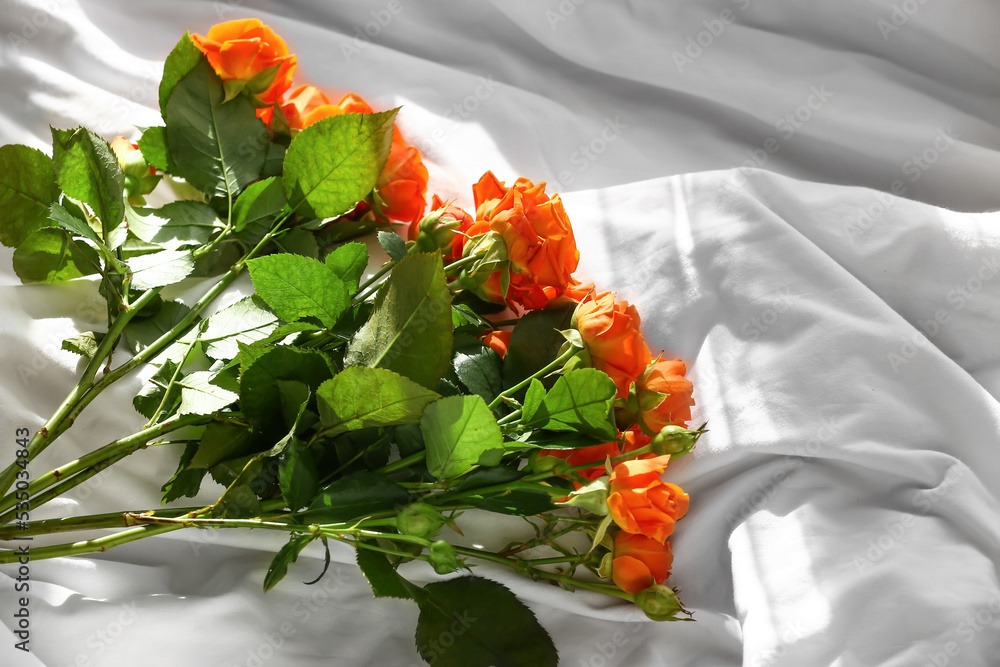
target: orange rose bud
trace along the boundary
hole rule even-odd
[[[286,42],[258,19],[251,18],[225,22],[214,25],[205,36],[191,34],[192,41],[207,58],[212,67],[223,81],[240,81],[250,86],[252,92],[263,102],[276,102],[291,86],[293,73],[296,67],[296,57],[290,54]],[[258,109],[259,114],[270,109]]]
[[[476,207],[476,223],[466,232],[471,236],[491,231],[497,234],[504,243],[509,264],[509,284],[504,295],[501,271],[496,271],[485,280],[480,281],[482,287],[477,292],[481,297],[510,305],[518,304],[528,309],[542,308],[576,282],[571,276],[578,266],[579,256],[571,225],[560,198],[557,194],[550,197],[545,193],[545,182],[535,183],[521,177],[509,188],[488,171],[473,188]]]
[[[500,330],[496,330],[485,333],[481,338],[484,344],[499,354],[502,359],[506,355],[512,332]]]
[[[297,87],[293,90],[281,108],[290,128],[297,131],[303,129],[305,118],[319,107],[326,105],[330,105],[330,101],[324,93],[314,86],[305,85]]]
[[[614,536],[614,547],[612,565],[612,579],[619,588],[628,593],[635,594],[651,586],[663,583],[669,576],[673,561],[673,556],[669,542],[661,543],[642,535],[619,532]]]
[[[595,480],[606,474],[604,465],[607,458],[617,456],[622,453],[617,442],[611,442],[602,444],[566,450],[545,449],[541,450],[543,455],[551,456],[565,459],[568,464],[573,467],[593,463],[594,467],[583,469],[575,473],[590,481]]]
[[[394,126],[392,144],[386,163],[375,186],[383,202],[382,214],[389,219],[412,224],[420,221],[426,207],[426,191],[429,176],[418,149],[406,143],[398,129]],[[324,104],[314,107],[301,117],[301,124],[303,129],[326,117],[348,113],[373,113],[373,109],[357,94],[351,93],[344,96],[336,105]]]
[[[639,330],[641,320],[634,306],[625,301],[616,301],[613,293],[605,292],[601,294],[592,294],[581,301],[575,314],[575,327],[580,333],[590,355],[593,367],[606,373],[616,384],[619,396],[626,396],[630,384],[637,380],[651,360],[651,353]]]
[[[664,482],[660,476],[670,460],[670,456],[659,456],[654,458],[626,461],[616,465],[610,477],[608,503],[610,515],[616,524],[625,532],[644,535],[662,544],[673,532],[675,522],[685,515],[689,504],[689,497],[680,487]]]
[[[422,219],[412,222],[408,228],[408,240],[415,241],[421,251],[434,251],[441,249],[446,263],[460,258],[466,238],[465,233],[475,222],[474,218],[468,213],[454,204],[445,204],[436,193],[432,198],[430,213]]]
[[[640,425],[647,434],[654,435],[667,425],[685,426],[691,418],[690,407],[695,404],[692,398],[693,385],[691,381],[684,377],[687,369],[686,364],[679,359],[672,360],[659,360],[651,364],[635,385],[639,408],[638,419]]]

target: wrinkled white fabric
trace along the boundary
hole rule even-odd
[[[673,578],[697,623],[657,624],[600,596],[564,591],[483,566],[476,571],[512,586],[552,634],[565,666],[994,666],[1000,663],[1000,442],[1000,213],[1000,51],[994,38],[1000,8],[986,0],[829,3],[729,1],[674,3],[641,2],[351,3],[4,0],[0,17],[0,142],[47,148],[48,127],[89,126],[108,138],[159,122],[155,99],[162,59],[184,31],[204,32],[216,21],[258,15],[285,37],[300,61],[298,80],[333,90],[355,90],[382,108],[401,104],[400,125],[430,162],[433,191],[468,205],[471,185],[487,168],[508,181],[521,175],[558,184],[583,256],[578,276],[637,304],[650,346],[687,360],[695,387],[695,421],[711,428],[694,455],[672,464],[669,474],[692,495],[691,511],[675,532]],[[275,591],[261,593],[262,577],[282,538],[271,534],[181,531],[90,557],[31,563],[31,655],[14,650],[15,568],[0,566],[0,664],[43,666],[419,665],[412,639],[417,610],[401,600],[374,600],[347,552],[337,549],[327,578],[308,588],[323,564],[321,550],[308,550]],[[93,283],[22,287],[1,250],[0,456],[13,457],[15,428],[38,428],[74,384],[78,359],[58,347],[65,336],[101,325]],[[154,507],[178,453],[158,447],[135,455],[32,517]],[[141,425],[129,406],[142,378],[134,376],[94,403],[66,436],[32,466],[39,473]],[[189,280],[176,294],[195,299],[205,285]],[[433,576],[415,567],[406,573],[421,582]],[[230,302],[248,291],[244,282],[226,297]],[[467,529],[484,539],[494,524]]]

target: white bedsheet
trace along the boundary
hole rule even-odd
[[[528,601],[557,642],[564,666],[989,666],[1000,665],[1000,336],[1000,169],[1000,5],[983,1],[904,0],[849,3],[731,1],[667,3],[582,1],[467,3],[173,2],[2,0],[0,8],[0,142],[47,146],[48,127],[90,126],[109,138],[157,122],[155,91],[162,59],[186,28],[200,33],[219,20],[253,15],[272,25],[300,56],[300,79],[330,89],[357,90],[379,106],[404,105],[400,124],[431,162],[433,190],[468,203],[471,185],[485,170],[559,183],[582,250],[580,276],[639,305],[650,346],[687,359],[695,385],[695,422],[711,427],[695,453],[672,468],[693,501],[675,536],[673,578],[698,623],[656,624],[597,595],[566,592],[481,566]],[[280,586],[264,597],[261,580],[280,537],[187,530],[90,557],[32,563],[32,655],[13,650],[13,569],[0,566],[0,665],[417,666],[412,639],[417,610],[397,600],[374,600],[347,553],[339,551],[325,581],[305,587],[321,566],[321,553],[307,552]],[[39,426],[74,383],[76,358],[58,350],[61,338],[99,323],[61,317],[90,295],[94,285],[20,286],[1,251],[0,454],[12,456],[14,428]],[[154,505],[176,459],[172,451],[139,452],[48,510],[66,515]],[[107,441],[140,423],[128,407],[140,381],[134,378],[93,404],[72,432],[38,460],[37,471]]]

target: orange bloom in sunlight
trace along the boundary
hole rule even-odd
[[[460,258],[466,237],[465,235],[475,222],[474,218],[467,212],[454,204],[447,204],[435,194],[432,199],[430,208],[432,212],[444,209],[442,218],[446,221],[450,219],[460,223],[454,230],[449,250],[442,254],[446,263]],[[420,219],[416,219],[408,225],[407,236],[408,240],[416,240],[419,233]]]
[[[662,584],[669,576],[673,561],[673,556],[669,542],[660,543],[643,535],[618,532],[614,538],[614,547],[612,565],[612,579],[619,588],[628,593],[635,594],[655,584]]]
[[[225,22],[214,25],[205,36],[191,34],[192,41],[207,57],[210,64],[223,81],[234,80],[248,82],[259,74],[271,68],[277,68],[272,79],[259,91],[253,91],[263,102],[275,102],[291,87],[293,74],[296,68],[296,57],[290,54],[285,41],[258,19],[252,18]]]
[[[659,456],[650,459],[625,461],[615,466],[610,477],[607,503],[612,520],[625,532],[644,535],[662,544],[673,532],[675,522],[686,514],[690,498],[680,487],[664,482],[660,476],[670,460],[670,456]]]
[[[576,313],[576,328],[580,333],[591,357],[592,366],[604,372],[615,382],[620,396],[626,396],[630,384],[637,380],[651,360],[651,354],[639,330],[641,321],[635,307],[624,301],[616,301],[613,293],[605,292],[598,295],[590,294],[580,304]]]
[[[392,144],[388,158],[376,186],[385,205],[381,211],[388,219],[408,223],[419,222],[425,210],[428,173],[418,149],[407,144],[398,129],[394,127]],[[307,109],[305,114],[299,113],[301,128],[291,125],[295,129],[302,129],[326,117],[348,113],[373,113],[373,109],[358,95],[351,93],[346,95],[336,104],[319,104]]]
[[[476,223],[467,232],[472,236],[490,231],[497,232],[504,242],[510,267],[510,282],[505,296],[502,289],[501,270],[492,274],[482,289],[484,295],[497,302],[517,303],[529,309],[541,308],[576,282],[571,276],[578,266],[579,256],[570,222],[558,193],[550,197],[545,192],[545,182],[535,183],[520,177],[509,189],[490,172],[486,172],[473,189],[476,208]]]
[[[687,368],[685,363],[679,359],[672,360],[659,360],[649,366],[637,383],[636,390],[640,411],[638,416],[640,424],[647,433],[656,434],[666,425],[686,426],[691,417],[690,407],[695,404],[692,398],[693,384],[685,375]],[[666,394],[660,401],[659,394]]]
[[[576,473],[589,481],[595,480],[606,474],[605,465],[606,458],[611,458],[632,452],[648,444],[653,438],[634,430],[630,430],[621,434],[625,443],[611,442],[592,446],[566,450],[545,449],[540,453],[544,456],[550,456],[565,459],[570,466],[576,466],[593,463],[594,467],[581,470]],[[645,454],[644,459],[654,455]]]
[[[290,93],[286,101],[281,108],[290,128],[294,130],[300,130],[303,126],[303,119],[319,107],[330,104],[329,98],[316,87],[309,85],[304,85],[296,88]]]
[[[500,330],[495,330],[486,333],[481,337],[484,344],[499,354],[501,358],[505,357],[509,344],[512,332]]]

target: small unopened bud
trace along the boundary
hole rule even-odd
[[[446,208],[440,208],[431,212],[422,219],[419,224],[419,232],[415,241],[414,252],[433,252],[450,248],[454,240],[456,231],[461,226],[461,222],[448,213]]]
[[[670,455],[674,458],[680,458],[692,450],[701,434],[699,431],[694,431],[675,425],[667,425],[655,436],[650,444],[651,450],[658,455]]]
[[[604,516],[608,514],[607,500],[608,496],[608,477],[602,477],[569,494],[569,499],[558,504],[581,507],[598,516]]]
[[[611,578],[613,570],[613,553],[609,552],[603,555],[603,557],[597,570],[597,575],[603,579],[607,579]]]
[[[428,539],[436,535],[446,523],[447,521],[436,508],[425,503],[412,503],[399,512],[397,519],[397,527],[402,534]]]
[[[451,573],[458,569],[460,565],[458,561],[454,550],[451,544],[444,540],[439,540],[432,543],[428,551],[428,559],[436,573],[444,575]]]
[[[572,468],[565,459],[558,457],[542,453],[542,450],[535,450],[529,456],[529,466],[532,472],[537,473],[550,473],[557,476],[561,475],[568,474]]]
[[[649,586],[635,595],[635,604],[641,610],[653,621],[670,621],[677,620],[677,613],[686,612],[672,589],[664,584]]]

